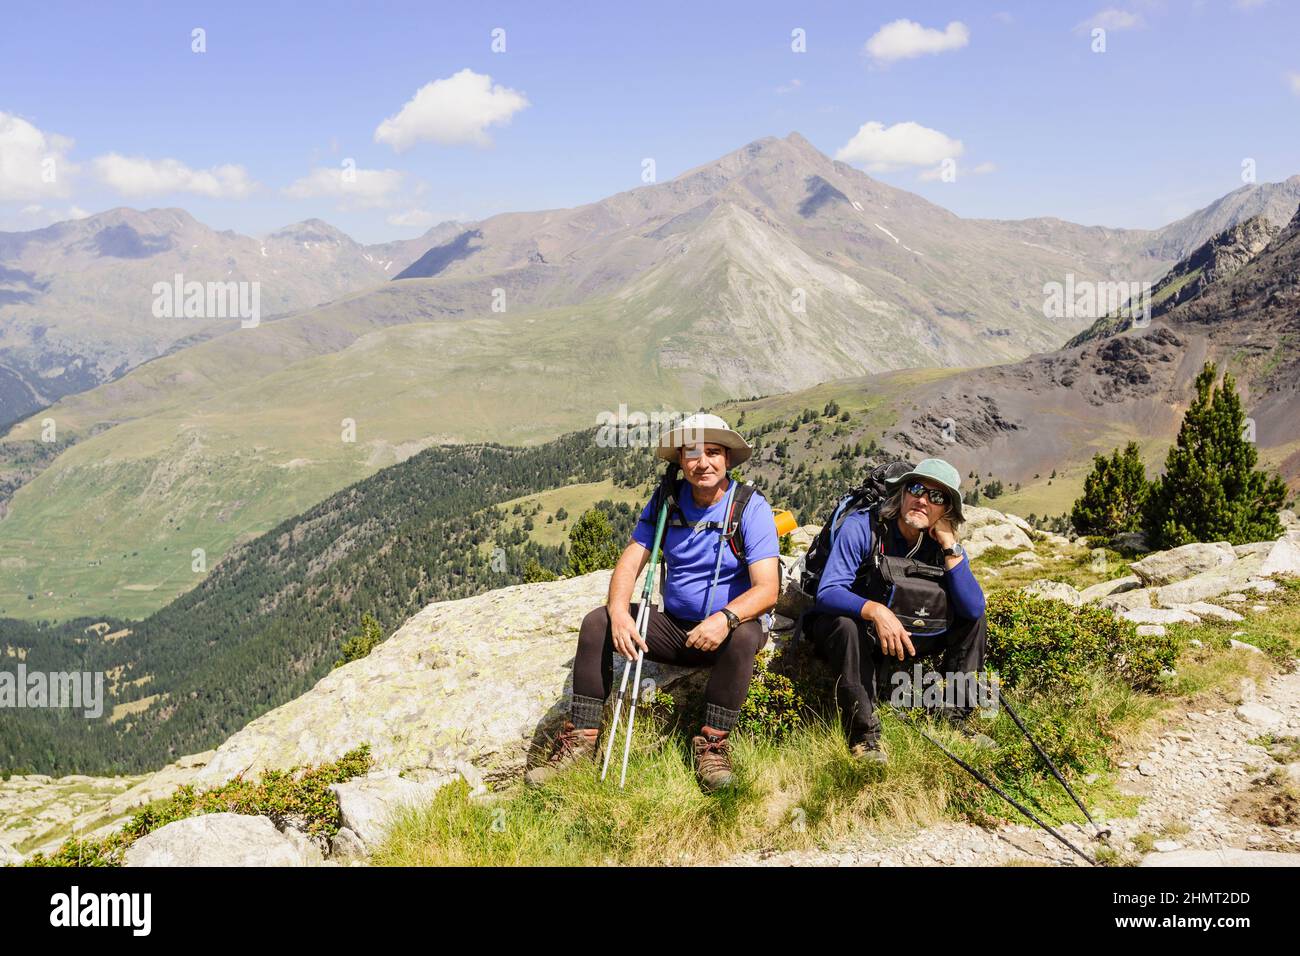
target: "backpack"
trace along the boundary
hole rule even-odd
[[[801,591],[811,599],[815,600],[820,579],[833,548],[836,535],[849,516],[872,509],[887,498],[894,490],[894,486],[901,477],[911,471],[913,466],[905,460],[894,460],[874,467],[862,485],[842,496],[824,523],[817,537],[809,547],[803,559],[803,568],[796,583]]]
[[[920,552],[939,563],[916,556],[893,556],[883,553],[887,529],[880,526],[878,508],[874,506],[868,513],[872,525],[873,543],[870,574],[866,586],[867,597],[889,608],[912,636],[933,636],[947,631],[953,626],[954,616],[942,583],[946,568],[936,543],[926,537],[922,539]]]

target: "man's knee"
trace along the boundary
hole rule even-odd
[[[984,614],[973,620],[959,620],[949,633],[948,647],[953,648],[978,648],[981,652],[986,648],[988,639],[987,618]]]
[[[760,621],[751,620],[742,623],[732,631],[729,640],[729,648],[731,652],[741,656],[756,656],[766,642],[767,636],[763,629]]]
[[[579,638],[579,646],[599,648],[603,646],[610,629],[610,620],[608,611],[605,606],[600,606],[589,612],[584,618],[580,627]]]
[[[830,658],[842,658],[846,653],[857,649],[861,635],[861,630],[856,620],[847,616],[837,615],[825,619],[820,623],[818,633],[826,654]]]

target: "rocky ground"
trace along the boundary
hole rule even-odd
[[[303,862],[360,862],[382,838],[386,816],[397,804],[426,801],[447,780],[465,778],[479,792],[487,781],[518,775],[529,751],[563,715],[575,631],[585,612],[603,601],[609,571],[556,582],[517,586],[425,608],[367,657],[333,671],[305,695],[251,722],[213,752],[189,756],[146,778],[17,777],[0,784],[0,864],[55,848],[71,833],[101,837],[124,824],[132,809],[169,795],[180,785],[215,786],[240,773],[329,761],[365,741],[376,759],[373,774],[335,788],[345,829],[332,845],[308,845],[296,834],[271,835],[259,818],[175,822],[150,835],[135,856],[176,865],[212,863],[219,857],[248,866],[265,857]],[[1265,749],[1261,736],[1300,738],[1300,672],[1241,687],[1240,704],[1213,711],[1170,713],[1148,739],[1135,741],[1119,766],[1123,790],[1140,800],[1137,815],[1108,821],[1118,862],[1177,862],[1198,851],[1282,852],[1250,861],[1300,863],[1300,809],[1294,796],[1300,769],[1300,747]],[[999,549],[1012,557],[979,573],[1077,605],[1095,603],[1137,623],[1142,634],[1179,622],[1242,620],[1240,636],[1248,642],[1252,616],[1265,614],[1283,592],[1273,577],[1300,574],[1300,530],[1253,545],[1194,544],[1091,576],[1104,580],[1081,590],[1049,577],[1090,559],[1080,543],[1036,531],[1014,516],[972,507],[966,538],[970,554]],[[767,865],[914,865],[1079,864],[1079,858],[1037,828],[1011,825],[993,831],[955,823],[908,832],[871,832],[848,844],[815,851],[741,855],[735,863]],[[664,689],[699,675],[679,668],[647,668],[646,675]],[[1101,846],[1077,827],[1067,827],[1076,843],[1094,854]],[[796,544],[805,547],[817,528],[796,531]],[[790,611],[794,593],[787,588],[777,612]],[[1260,651],[1238,641],[1241,655]],[[793,622],[779,613],[778,626]]]
[[[1149,740],[1136,743],[1120,760],[1120,792],[1140,798],[1138,813],[1132,817],[1094,818],[1112,833],[1106,842],[1093,841],[1091,828],[1072,824],[1059,830],[1078,847],[1093,856],[1101,846],[1118,851],[1118,862],[1145,865],[1300,865],[1300,803],[1282,786],[1300,787],[1300,749],[1265,745],[1260,738],[1300,738],[1300,670],[1274,677],[1261,686],[1243,679],[1240,706],[1171,715]],[[1078,856],[1032,823],[989,829],[952,823],[906,831],[864,835],[844,844],[819,850],[742,855],[731,861],[738,866],[1087,865]],[[1259,653],[1244,642],[1237,653]]]

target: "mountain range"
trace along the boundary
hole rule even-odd
[[[121,208],[27,232],[0,234],[0,424],[7,424],[59,399],[120,377],[146,361],[229,330],[239,323],[221,318],[165,317],[154,314],[152,287],[179,274],[187,281],[259,282],[261,310],[269,317],[307,308],[380,283],[401,271],[430,244],[441,240],[446,226],[435,227],[420,239],[364,247],[318,218],[295,224],[258,238],[210,229],[181,209],[138,210]]]
[[[90,612],[142,617],[194,585],[229,550],[368,474],[438,443],[491,441],[526,445],[592,424],[603,410],[689,410],[764,394],[794,392],[865,375],[916,397],[916,434],[900,405],[899,428],[920,443],[941,393],[911,392],[914,383],[970,382],[965,425],[981,438],[1017,414],[1010,396],[995,410],[983,390],[1021,372],[962,373],[963,366],[1015,369],[1027,356],[1056,349],[1098,317],[1047,318],[1043,305],[1046,282],[1153,282],[1220,231],[1254,215],[1276,224],[1300,180],[1246,187],[1161,230],[1117,230],[1049,220],[967,220],[823,155],[797,134],[758,141],[667,182],[649,185],[574,209],[505,214],[475,223],[440,225],[418,241],[362,248],[314,220],[288,231],[283,256],[302,263],[276,294],[286,309],[318,292],[331,301],[270,317],[254,328],[166,326],[148,359],[104,358],[95,362],[96,387],[72,394],[13,427],[0,447],[0,488],[7,492],[0,529],[0,614],[56,619]],[[123,300],[148,302],[152,282],[169,280],[185,242],[154,224],[129,223],[132,233],[85,233],[78,241],[89,270],[122,277]],[[185,276],[263,275],[279,246],[213,233],[244,250],[239,274],[215,253],[191,260]],[[8,238],[0,262],[54,291],[55,283],[23,242]],[[313,267],[340,272],[326,292]],[[57,427],[57,441],[43,441],[46,420]],[[69,335],[94,321],[68,321]],[[1041,455],[1060,454],[1063,437]]]

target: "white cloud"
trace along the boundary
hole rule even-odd
[[[169,158],[154,160],[142,157],[126,157],[114,152],[94,159],[93,164],[96,175],[105,183],[124,195],[134,197],[176,193],[190,193],[215,198],[243,199],[250,195],[256,186],[242,165],[228,164],[196,170],[177,160]]]
[[[59,222],[84,218],[90,215],[88,211],[75,205],[56,208],[35,203],[25,206],[17,212],[0,218],[0,231],[23,231],[37,229]]]
[[[1288,74],[1288,79],[1291,91],[1295,95],[1300,96],[1300,72],[1292,72]]]
[[[924,27],[919,23],[905,19],[899,19],[884,26],[868,40],[864,51],[879,63],[887,63],[928,54],[935,54],[963,48],[969,43],[969,29],[959,21],[950,22],[944,31]]]
[[[405,174],[393,169],[378,170],[344,167],[337,168],[317,167],[282,191],[290,198],[299,199],[329,197],[344,200],[343,207],[371,207],[388,205],[404,186]]]
[[[466,68],[448,78],[435,80],[420,88],[397,114],[386,119],[375,129],[374,142],[387,142],[400,152],[424,140],[445,144],[492,145],[486,130],[490,125],[508,123],[514,114],[530,105],[523,93],[492,83],[490,76],[476,73]]]
[[[1110,31],[1119,31],[1144,27],[1145,23],[1140,14],[1113,8],[1107,8],[1095,14],[1076,25],[1075,32],[1085,33],[1095,28],[1100,28]]]
[[[881,122],[870,122],[863,125],[848,143],[836,152],[834,159],[863,166],[870,172],[885,172],[909,166],[932,166],[946,159],[956,159],[965,151],[961,140],[952,139],[939,131],[908,121],[885,127]]]
[[[776,87],[776,92],[783,95],[789,93],[798,91],[802,86],[802,80],[796,78],[791,80],[789,84]]]
[[[954,170],[959,177],[969,175],[973,176],[984,175],[994,172],[997,168],[993,162],[983,162],[969,169],[958,166]],[[919,181],[927,182],[941,179],[945,173],[944,164],[931,168],[925,169],[916,176]]]
[[[74,141],[66,136],[44,132],[22,118],[0,111],[0,200],[33,200],[52,197],[63,198],[70,194],[69,176],[77,171],[76,165],[67,160],[66,156]]]
[[[426,210],[412,208],[399,213],[388,214],[385,221],[392,226],[402,228],[425,228],[433,224],[435,220],[434,214]]]
[[[1005,24],[1011,24],[1015,22],[1015,18],[1009,11],[998,11],[993,14],[993,18]]]

